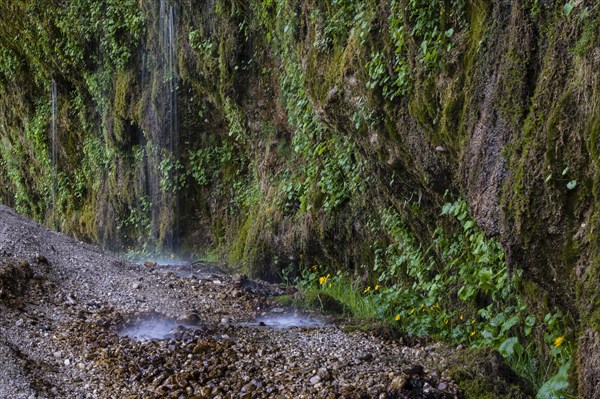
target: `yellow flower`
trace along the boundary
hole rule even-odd
[[[400,314],[398,314],[395,316],[395,320],[398,321],[400,320]]]
[[[473,331],[470,333],[470,337],[473,337],[476,333],[477,332]]]
[[[330,278],[330,274],[329,274],[326,276],[320,277],[319,280],[320,285],[324,285],[328,280]]]
[[[311,267],[313,271],[315,271],[319,268],[318,267],[316,264]]]
[[[379,290],[379,285],[375,285],[374,290],[377,290],[375,291]]]
[[[462,314],[460,316],[460,320],[464,320],[464,318]]]
[[[447,320],[446,318],[444,323],[447,325],[449,322],[448,318]]]
[[[413,307],[410,313],[413,314],[415,313],[416,309],[414,308]]]
[[[364,292],[365,294],[369,292],[371,289],[370,285],[369,287],[368,285],[364,290],[363,294]]]
[[[557,348],[562,344],[564,340],[564,336],[560,336],[556,338],[553,343],[555,348]]]
[[[332,288],[332,283],[329,283],[329,288]]]
[[[471,322],[471,324],[475,324],[476,320],[475,322],[475,319],[472,319]]]

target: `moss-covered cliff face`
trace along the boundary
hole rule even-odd
[[[256,0],[104,1],[78,0],[62,4],[44,0],[25,2],[13,0],[1,4],[0,38],[0,199],[24,214],[79,237],[119,250],[128,247],[200,252],[214,248],[260,277],[275,278],[284,269],[325,263],[332,269],[352,270],[366,278],[385,269],[407,272],[399,254],[407,239],[436,264],[447,262],[432,244],[440,228],[452,233],[457,227],[438,218],[443,204],[453,198],[464,197],[478,226],[503,244],[508,267],[525,271],[523,289],[532,308],[562,307],[578,344],[579,393],[583,397],[599,397],[600,346],[600,243],[596,229],[600,221],[599,130],[600,8],[592,1],[486,1],[442,0],[334,1]],[[52,81],[56,82],[57,92],[53,108]],[[52,119],[57,129],[52,141]]]

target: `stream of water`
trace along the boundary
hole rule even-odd
[[[58,186],[57,176],[58,158],[57,152],[58,144],[57,128],[58,108],[58,91],[56,81],[52,78],[51,85],[51,156],[52,178],[52,211],[55,216],[56,214],[56,198]]]

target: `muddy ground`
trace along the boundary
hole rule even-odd
[[[277,298],[283,295],[298,295],[292,288],[253,281],[241,275],[227,274],[203,264],[170,268],[133,264],[111,256],[93,246],[79,242],[19,216],[9,208],[0,206],[0,363],[0,399],[41,398],[346,398],[444,398],[467,397],[469,393],[453,377],[457,371],[470,382],[505,372],[505,367],[493,355],[476,368],[457,363],[461,349],[414,339],[398,338],[375,332],[350,332],[344,320],[303,313],[281,305]],[[495,382],[498,397],[526,396],[507,381]]]

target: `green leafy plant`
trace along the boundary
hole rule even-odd
[[[441,214],[451,225],[456,222],[459,228],[449,228],[446,222],[435,231],[432,247],[422,248],[394,209],[389,209],[381,214],[381,225],[391,238],[387,247],[375,246],[373,270],[377,280],[366,287],[349,276],[338,273],[332,277],[329,273],[308,270],[303,273],[300,285],[305,291],[318,289],[331,295],[351,309],[369,309],[368,312],[357,311],[352,313],[369,314],[392,322],[402,331],[409,334],[434,336],[453,343],[461,343],[476,347],[496,347],[512,368],[538,388],[546,381],[551,370],[555,370],[569,360],[572,353],[572,345],[564,336],[564,329],[559,312],[548,313],[541,319],[530,313],[518,292],[522,272],[518,270],[509,271],[505,263],[503,249],[497,241],[486,237],[471,218],[465,201],[460,200],[444,204]],[[544,368],[539,357],[537,337],[541,331],[547,353]],[[338,294],[338,286],[345,287]]]

